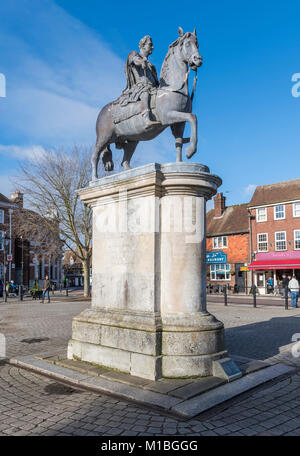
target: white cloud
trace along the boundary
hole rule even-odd
[[[0,4],[0,15],[3,21],[0,34],[1,71],[7,76],[7,98],[0,105],[0,133],[5,132],[5,142],[16,143],[15,138],[26,143],[30,142],[54,145],[86,141],[93,143],[95,139],[95,125],[98,112],[105,104],[118,96],[125,85],[124,62],[111,51],[103,39],[50,0],[43,1],[31,0],[29,9],[27,0],[13,0],[8,4]],[[23,17],[23,26],[17,22],[19,17]],[[32,27],[24,27],[25,23],[30,23]]]
[[[244,193],[249,196],[252,196],[252,193],[253,195],[255,188],[258,186],[255,184],[249,184],[248,186],[244,188]]]
[[[0,145],[0,154],[8,157],[12,157],[21,160],[31,160],[43,155],[45,153],[45,149],[42,147],[38,145],[28,146],[29,147],[24,146],[24,147],[13,145],[6,146],[4,145]]]

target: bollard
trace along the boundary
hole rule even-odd
[[[287,285],[285,288],[285,310],[288,310],[288,294],[289,290]]]
[[[19,300],[22,301],[23,299],[23,291],[22,287],[23,289],[22,285],[19,285],[19,291],[18,289],[19,293]]]
[[[224,297],[224,305],[227,306],[227,287],[225,286],[223,287]]]
[[[253,289],[253,307],[256,308],[256,287],[254,284]]]
[[[7,294],[5,288],[3,291],[3,298],[4,302],[7,302]]]

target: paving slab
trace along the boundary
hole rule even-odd
[[[195,397],[191,399],[184,401],[172,408],[172,411],[190,417],[195,416],[240,394],[256,387],[270,380],[295,370],[293,367],[280,364],[271,366],[260,371],[252,373],[234,381],[218,387],[203,394],[199,397]]]
[[[218,377],[210,377],[206,377],[189,384],[176,389],[168,394],[180,398],[185,399],[189,399],[193,397],[201,394],[223,384],[228,382],[226,380]]]
[[[163,379],[157,382],[151,382],[137,377],[133,379],[130,375],[111,371],[95,375],[88,372],[93,366],[86,366],[87,371],[79,371],[74,368],[76,361],[67,364],[68,368],[55,364],[48,359],[44,360],[35,356],[30,355],[8,359],[10,364],[30,370],[49,377],[95,391],[112,395],[148,406],[157,408],[176,415],[191,418],[215,406],[268,381],[295,370],[294,367],[278,364],[254,371],[230,383],[224,383],[226,380],[215,377],[210,377],[196,380],[178,379]],[[59,359],[55,362],[62,363]],[[156,392],[154,390],[156,384]]]

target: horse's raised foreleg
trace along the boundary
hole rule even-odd
[[[124,169],[126,170],[131,169],[130,165],[130,161],[133,154],[138,144],[138,141],[129,141],[131,142],[124,143],[123,150],[124,148],[124,154],[122,163],[121,163]]]
[[[175,145],[177,153],[177,157],[176,161],[181,163],[182,159],[182,147],[184,142],[183,137],[183,136],[185,125],[184,121],[183,123],[178,123],[171,125],[171,127],[172,133],[175,139]]]
[[[169,111],[165,119],[164,118],[164,123],[168,122],[170,124],[176,124],[184,122],[189,122],[191,126],[191,131],[190,144],[186,151],[186,157],[191,158],[197,150],[197,118],[195,114],[183,112],[175,111]]]

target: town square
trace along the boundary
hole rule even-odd
[[[38,445],[48,436],[55,445],[58,437],[81,438],[102,453],[198,452],[202,442],[221,442],[223,437],[300,437],[300,327],[299,323],[300,241],[300,184],[298,118],[300,90],[297,38],[296,2],[238,2],[192,3],[193,14],[178,1],[144,8],[137,2],[110,4],[64,0],[17,0],[1,5],[3,53],[0,72],[0,437],[35,438]]]

